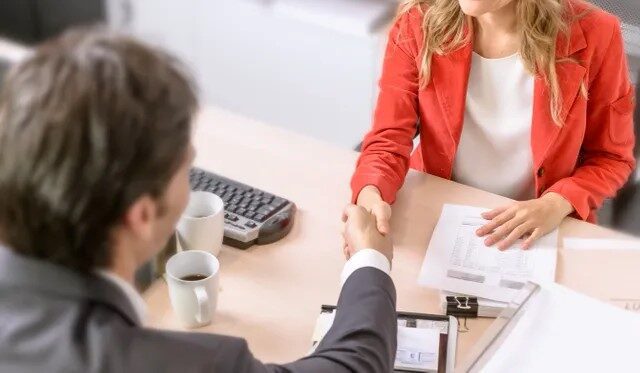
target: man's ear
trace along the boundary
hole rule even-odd
[[[123,220],[123,227],[136,237],[142,240],[146,241],[151,239],[153,235],[153,222],[157,215],[157,204],[149,195],[145,195],[138,198],[129,208],[125,213]]]

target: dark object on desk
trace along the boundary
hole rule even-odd
[[[54,36],[73,26],[88,25],[105,22],[107,20],[106,13],[106,6],[103,0],[1,0],[0,5],[0,34],[22,43],[32,44],[37,43]]]
[[[478,313],[479,307],[478,301],[476,297],[456,296],[446,296],[446,314],[450,316],[475,318],[478,317]]]
[[[190,175],[191,188],[194,190],[211,192],[221,197],[225,207],[225,221],[224,244],[238,248],[245,249],[255,244],[268,244],[279,240],[288,234],[293,225],[296,208],[295,204],[288,200],[264,191],[198,168],[192,168]]]
[[[422,313],[404,312],[397,312],[397,316],[398,326],[402,326],[407,328],[428,329],[440,329],[438,353],[437,373],[446,373],[453,372],[457,346],[458,324],[456,317]],[[426,370],[417,368],[401,367],[397,367],[398,357],[401,352],[409,352],[415,355],[416,351],[407,351],[405,346],[399,340],[397,344],[396,361],[393,372],[401,373],[408,372],[425,371],[432,372],[432,370]],[[321,305],[321,314],[335,313],[338,307],[329,305]],[[322,335],[314,334],[313,346],[315,347],[322,339]],[[319,336],[321,340],[314,340]]]

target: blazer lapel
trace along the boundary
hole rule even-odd
[[[586,47],[586,40],[578,22],[573,22],[569,37],[559,36],[556,48],[556,56],[559,61],[556,65],[562,107],[560,116],[564,124],[576,99],[580,93],[580,88],[586,74],[586,68],[574,62],[561,60],[568,58]],[[531,144],[535,169],[539,168],[546,157],[551,146],[561,131],[561,127],[555,124],[552,118],[550,104],[550,93],[543,77],[537,75],[534,82],[534,97],[532,117],[532,129]]]
[[[432,58],[431,72],[432,82],[444,120],[445,131],[449,134],[451,145],[446,148],[451,150],[447,155],[452,165],[455,155],[461,134],[463,123],[467,89],[471,62],[471,55],[473,48],[472,43],[470,42],[453,52],[443,55],[434,55]]]

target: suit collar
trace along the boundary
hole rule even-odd
[[[584,33],[579,21],[576,20],[571,23],[567,34],[562,33],[558,36],[556,44],[556,54],[558,58],[562,58],[569,57],[586,48],[587,44]],[[580,15],[573,16],[579,18]]]
[[[40,260],[29,258],[16,253],[6,247],[0,246],[0,287],[13,287],[22,291],[32,290],[38,292],[99,303],[112,309],[118,313],[128,322],[133,325],[141,324],[133,307],[127,297],[118,287],[106,280],[92,274],[82,274],[60,266]]]
[[[470,27],[466,24],[465,32],[469,37],[469,42],[456,50],[444,55],[433,55],[432,60],[431,73],[432,81],[450,138],[452,151],[448,155],[452,165],[462,130],[468,82],[470,72],[473,47],[473,35]],[[541,165],[549,149],[558,135],[561,129],[552,119],[549,101],[549,93],[544,78],[536,75],[534,85],[534,98],[532,120],[532,150],[536,169]],[[579,94],[580,88],[587,70],[576,62],[556,62],[556,68],[560,87],[562,104],[561,118],[565,123],[569,112]],[[556,44],[556,53],[559,60],[565,59],[579,52],[587,46],[583,31],[579,22],[575,21],[571,25],[569,35],[559,35]],[[450,177],[452,169],[448,173]]]

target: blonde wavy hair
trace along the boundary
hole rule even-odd
[[[531,74],[539,74],[544,77],[550,92],[550,109],[553,120],[559,126],[563,125],[561,116],[562,102],[555,62],[578,62],[569,58],[560,60],[556,58],[556,42],[558,34],[563,33],[568,37],[571,12],[567,11],[570,5],[568,0],[514,0],[516,4],[517,23],[521,41],[519,51],[525,67]],[[434,54],[443,55],[453,51],[470,42],[470,33],[465,32],[465,25],[473,27],[472,18],[465,15],[462,11],[458,0],[404,0],[401,4],[398,17],[417,6],[423,13],[423,20],[422,25],[424,37],[423,49],[421,53],[420,86],[424,88],[430,80],[431,68],[431,59]],[[586,99],[587,93],[584,81],[581,88],[582,94]]]

